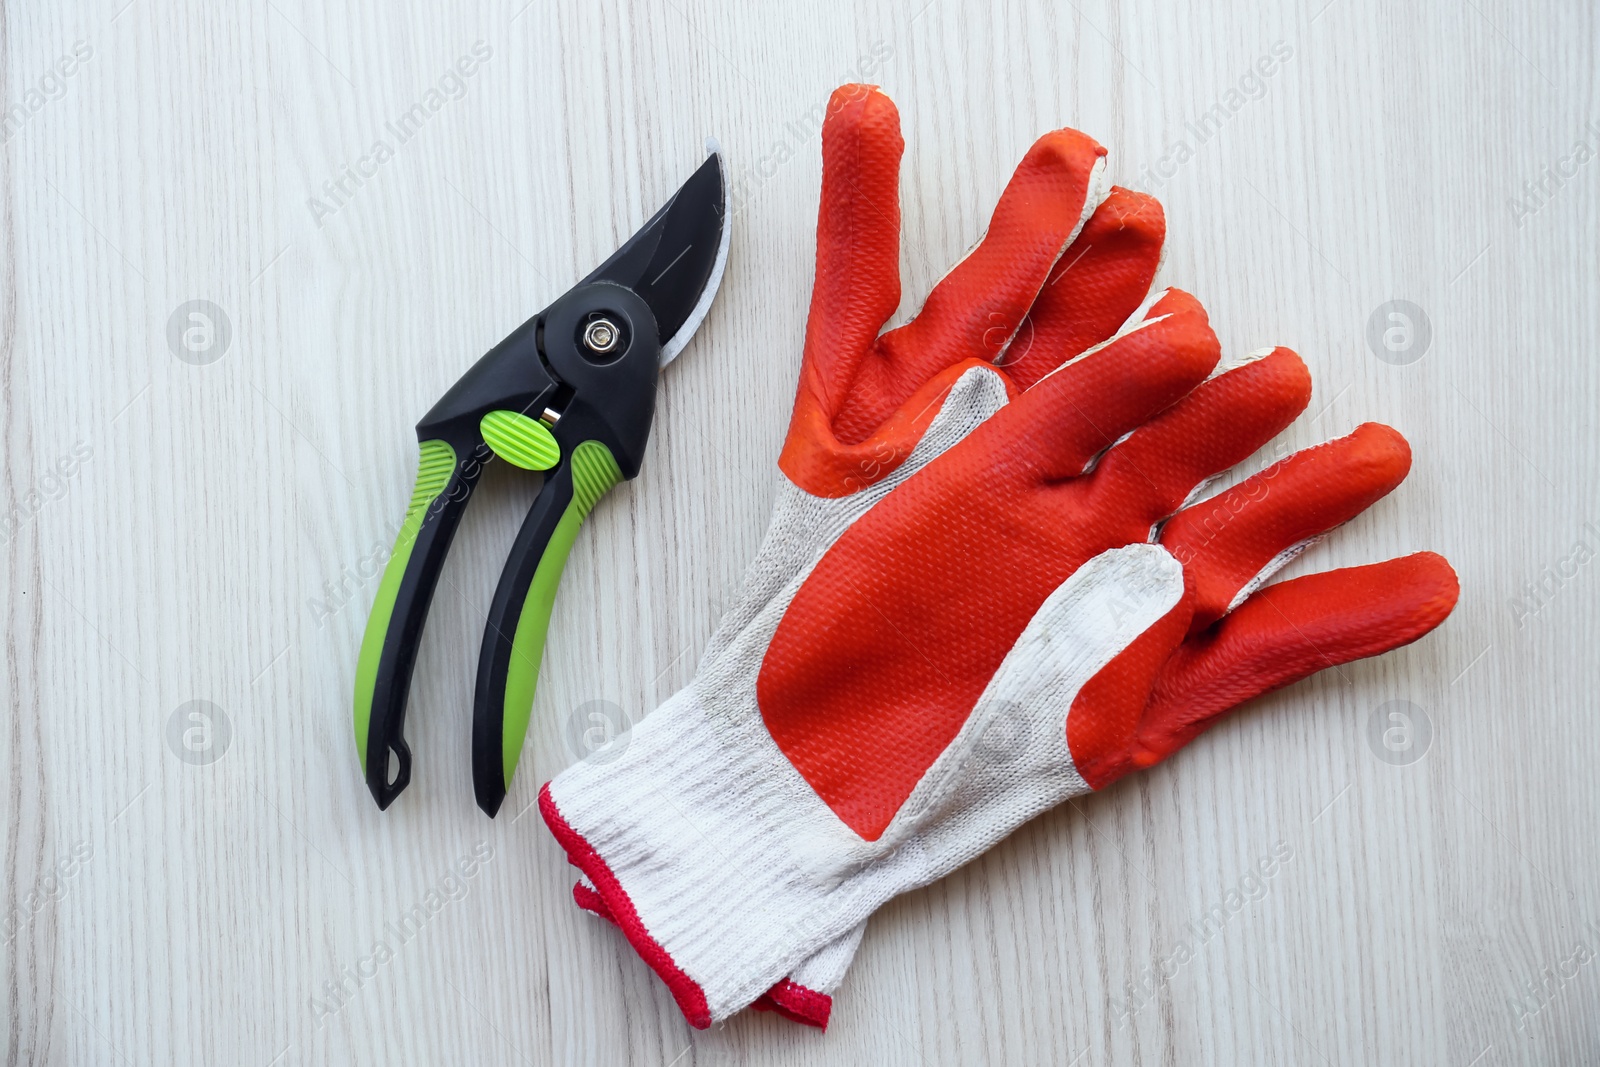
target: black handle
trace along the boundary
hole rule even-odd
[[[475,695],[472,750],[474,787],[479,807],[493,817],[507,794],[523,744],[534,698],[549,622],[559,582],[577,531],[598,498],[624,477],[609,449],[598,440],[583,441],[546,475],[545,483],[522,524],[494,595],[484,633]]]
[[[488,454],[481,444],[460,451],[443,440],[422,441],[418,479],[393,551],[384,571],[362,643],[355,685],[354,721],[357,744],[367,784],[380,809],[386,809],[410,781],[411,755],[403,735],[410,683],[421,636],[437,581],[456,529]],[[397,764],[390,778],[391,755]]]

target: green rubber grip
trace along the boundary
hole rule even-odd
[[[623,479],[611,452],[597,441],[581,443],[572,456],[573,497],[564,511],[536,569],[516,625],[506,685],[502,747],[505,782],[512,781],[530,716],[547,633],[557,591],[573,542],[582,523],[601,496]]]
[[[530,718],[549,625],[560,580],[579,528],[600,497],[624,478],[611,450],[597,440],[579,442],[563,465],[550,473],[519,534],[496,591],[485,632],[474,711],[474,781],[480,806],[491,815],[498,810],[516,770]]]
[[[402,618],[402,630],[415,629],[412,634],[395,633],[391,639],[396,604],[404,587],[418,584],[419,576],[412,572],[413,551],[425,523],[436,518],[439,510],[432,507],[448,484],[457,464],[454,450],[444,440],[421,441],[418,474],[401,528],[381,579],[363,637],[356,672],[354,698],[354,730],[363,773],[367,775],[369,738],[373,717],[374,698],[386,644],[411,644],[405,667],[405,682],[409,681],[410,659],[414,657],[415,638],[420,635],[420,617],[408,628]],[[421,598],[420,610],[426,611],[426,597]],[[395,651],[391,646],[391,658],[395,658]],[[408,595],[408,603],[417,598]]]

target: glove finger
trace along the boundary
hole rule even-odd
[[[1137,310],[1148,294],[1161,258],[1166,222],[1160,203],[1152,196],[1114,186],[1072,245],[1063,254],[1001,364],[1019,390],[1026,390],[1055,368],[1115,334]]]
[[[1153,682],[1163,665],[1186,636],[1190,611],[1186,600],[1181,601],[1105,665],[1079,690],[1067,714],[1066,735],[1074,766],[1092,790],[1102,790],[1134,769],[1135,745]]]
[[[1107,447],[1190,392],[1209,374],[1219,358],[1219,345],[1200,304],[1186,292],[1171,290],[1152,306],[1141,324],[1050,374],[1011,403],[977,432],[988,435],[986,447],[1006,450],[1035,475],[1048,480],[1077,477]]]
[[[1213,627],[1184,641],[1159,674],[1140,728],[1134,759],[1136,766],[1145,768],[1171,755],[1237,705],[1328,668],[1386,652],[1416,640],[1438,626],[1452,610],[1460,593],[1456,574],[1442,555],[1423,552],[1380,563],[1319,573],[1270,586],[1250,597]]]
[[[800,390],[810,394],[830,418],[837,415],[881,329],[900,303],[898,170],[904,147],[896,105],[874,87],[850,84],[839,87],[830,97],[822,133],[823,171],[819,212],[815,279],[808,321]]]
[[[1093,474],[1100,490],[1116,501],[1116,510],[1149,526],[1172,515],[1204,481],[1250,456],[1294,420],[1310,400],[1310,375],[1296,353],[1281,347],[1268,354],[1209,379],[1167,411],[1140,428],[1107,452]]]
[[[1162,527],[1161,542],[1183,564],[1193,610],[1189,631],[1194,634],[1209,626],[1327,531],[1351,519],[1398,486],[1410,469],[1411,453],[1405,438],[1390,427],[1368,422],[1346,436],[1290,455],[1226,491],[1179,511]]]
[[[988,230],[977,246],[936,285],[914,320],[880,337],[874,353],[863,361],[834,423],[834,432],[846,444],[866,438],[924,383],[950,366],[977,357],[989,363],[1002,356],[1059,258],[1106,194],[1104,149],[1084,134],[1066,128],[1042,136],[1023,158],[997,203]]]

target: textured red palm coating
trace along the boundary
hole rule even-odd
[[[1104,461],[1091,475],[1075,477],[1096,453],[1191,391],[1217,363],[1217,342],[1194,299],[1175,291],[1153,309],[1161,318],[1045,379],[908,482],[851,527],[815,568],[778,626],[757,680],[757,696],[767,728],[793,765],[842,820],[865,838],[877,839],[932,761],[958,732],[977,697],[1044,598],[1083,562],[1109,548],[1146,539],[1151,524],[1178,507],[1189,486],[1158,502],[1145,491],[1141,473]],[[1226,447],[1201,452],[1223,468],[1253,451],[1299,410],[1295,382],[1303,370],[1292,356],[1276,365],[1264,360],[1253,408],[1236,418]]]

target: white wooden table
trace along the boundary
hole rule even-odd
[[[0,165],[0,445],[4,472],[4,947],[7,1063],[134,1064],[1508,1064],[1600,1063],[1600,728],[1596,724],[1600,448],[1595,447],[1600,16],[1579,2],[1021,3],[660,3],[106,0],[4,5],[0,32],[7,109]],[[1289,343],[1314,370],[1317,398],[1283,440],[1299,448],[1377,418],[1408,434],[1417,459],[1404,487],[1296,565],[1294,573],[1436,548],[1462,575],[1460,609],[1433,637],[1266,698],[1159,769],[1032,823],[980,861],[875,918],[825,1036],[761,1015],[696,1034],[618,935],[570,906],[571,872],[528,803],[574,755],[562,737],[576,708],[603,699],[638,716],[683,684],[766,524],[809,294],[820,158],[816,119],[831,87],[850,78],[882,83],[904,116],[905,314],[978,235],[1012,166],[1039,132],[1070,123],[1107,145],[1114,177],[1164,199],[1171,234],[1164,278],[1206,299],[1227,350]],[[581,532],[561,591],[522,769],[498,821],[475,809],[467,760],[471,689],[483,610],[534,482],[491,473],[445,568],[411,693],[412,786],[387,814],[375,809],[357,770],[348,706],[360,632],[417,463],[412,424],[475,357],[614,249],[690,171],[708,133],[722,139],[740,200],[728,278],[700,337],[665,377],[645,473],[607,498]],[[1372,725],[1392,701],[1410,702],[1412,733],[1375,743]],[[1391,300],[1410,301],[1412,336],[1373,346]],[[402,143],[388,127],[433,90],[443,97]],[[198,300],[216,332],[173,344]],[[391,927],[421,901],[430,917],[404,938]],[[1273,852],[1288,856],[1263,880],[1249,872]],[[477,850],[471,878],[448,873]]]

